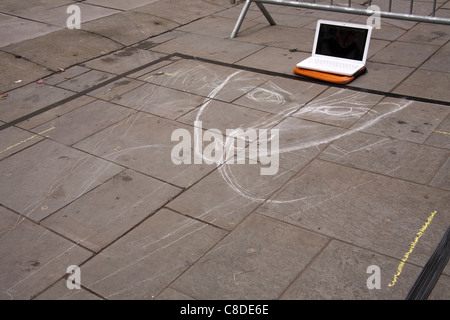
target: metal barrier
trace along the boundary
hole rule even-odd
[[[433,0],[430,4],[431,16],[413,14],[414,0],[410,0],[409,9],[409,13],[401,13],[392,11],[393,0],[388,0],[388,7],[387,11],[381,10],[380,11],[371,9],[371,5],[375,5],[376,0],[368,0],[363,4],[357,4],[361,6],[369,6],[365,9],[352,7],[352,0],[346,0],[346,7],[340,0],[340,4],[336,5],[330,0],[330,5],[320,4],[316,3],[316,0],[311,3],[301,1],[283,0],[246,0],[246,1],[235,26],[231,34],[230,38],[235,38],[237,35],[252,2],[256,4],[271,25],[276,25],[276,23],[267,10],[264,5],[265,4],[288,6],[302,8],[320,10],[370,16],[376,16],[380,17],[411,21],[450,25],[450,18],[438,17],[435,16],[437,8],[437,0]],[[235,4],[236,0],[230,0],[231,4]]]

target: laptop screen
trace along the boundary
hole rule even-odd
[[[317,41],[316,54],[325,55],[335,57],[363,61],[364,51],[368,34],[368,30],[346,26],[341,26],[321,23]]]

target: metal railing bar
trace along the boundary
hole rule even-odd
[[[433,3],[433,15],[431,16],[416,15],[412,14],[413,8],[413,0],[411,0],[410,7],[410,14],[392,12],[392,0],[389,0],[389,11],[378,11],[332,5],[332,0],[331,1],[331,5],[301,2],[289,0],[246,0],[243,8],[236,24],[230,37],[233,38],[237,35],[251,3],[254,1],[272,26],[276,24],[263,4],[269,4],[302,8],[326,11],[345,13],[371,16],[375,14],[383,18],[390,18],[400,20],[431,23],[438,24],[450,25],[450,18],[436,17],[435,14],[436,0]],[[369,0],[369,4],[373,1]]]

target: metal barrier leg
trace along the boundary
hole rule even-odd
[[[235,38],[242,24],[246,14],[247,14],[249,7],[251,3],[251,0],[247,0],[242,10],[234,28],[231,34],[230,38]]]
[[[276,25],[276,23],[271,16],[267,10],[262,3],[256,2],[256,4],[261,11],[264,15],[270,24],[271,25]]]
[[[247,13],[252,0],[246,0],[246,1],[234,28],[231,34],[230,38],[235,38],[237,35],[245,17]],[[276,25],[276,23],[262,3],[256,2],[255,2],[258,7],[270,24],[271,25]]]

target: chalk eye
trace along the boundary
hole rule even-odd
[[[281,104],[285,103],[285,98],[280,94],[274,91],[262,88],[256,88],[256,89],[252,91],[247,94],[247,98],[257,102],[272,103],[277,104]]]
[[[305,107],[299,110],[298,114],[319,114],[335,118],[351,118],[360,117],[369,111],[369,108],[361,107],[334,106],[330,105],[323,105],[319,106],[315,106]]]

